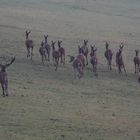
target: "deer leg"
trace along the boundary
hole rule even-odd
[[[55,63],[56,61],[56,66],[55,71],[57,71],[58,65],[58,59],[56,57]]]
[[[4,84],[1,83],[2,90],[3,94],[3,97],[5,97],[5,91]]]
[[[27,59],[30,55],[30,51],[28,47],[27,50]]]
[[[76,68],[72,69],[74,70],[74,79],[76,79],[77,75],[76,77],[77,73],[76,75],[77,72],[77,69]]]
[[[112,70],[111,61],[110,59],[109,62],[109,69]]]
[[[118,65],[118,68],[120,74],[121,72],[121,65]]]
[[[86,54],[86,65],[88,65],[88,59]]]
[[[127,76],[126,69],[125,70],[125,65],[123,65],[123,68],[126,76]]]
[[[44,58],[42,54],[42,63],[44,66]]]
[[[63,62],[63,56],[62,53],[60,57],[61,61],[60,63],[62,64]]]
[[[135,75],[136,73],[136,63],[135,65]]]
[[[98,76],[97,69],[97,64],[95,67],[95,76],[97,77]]]
[[[5,86],[6,96],[8,96],[8,83],[9,82],[5,83]]]
[[[50,61],[50,52],[48,50],[48,61]]]
[[[65,64],[65,53],[63,56],[63,64]]]
[[[33,48],[31,48],[31,59],[32,61],[33,52]]]

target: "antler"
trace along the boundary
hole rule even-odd
[[[9,63],[8,60],[7,61],[5,55],[4,57],[0,57],[4,60],[5,60],[5,64],[0,64],[1,67],[7,67],[11,65],[15,60],[15,56],[13,57],[11,57],[11,61]],[[2,63],[4,62],[3,60]]]
[[[62,41],[60,40],[58,40],[58,46],[61,46]]]

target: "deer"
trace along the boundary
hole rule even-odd
[[[116,54],[116,65],[118,68],[119,73],[122,73],[122,69],[121,71],[122,67],[124,71],[126,76],[127,76],[127,75],[124,63],[122,53],[124,46],[121,42],[121,44],[119,50]]]
[[[84,40],[84,43],[82,47],[81,48],[82,54],[85,56],[86,60],[86,65],[88,65],[88,52],[89,54],[88,45],[87,47],[88,40]]]
[[[60,59],[60,63],[64,65],[65,63],[65,49],[61,46],[62,42],[63,41],[58,40],[58,49],[59,47],[58,51],[59,49]]]
[[[85,57],[83,53],[82,54],[82,49],[78,44],[79,55],[78,53],[77,58],[81,60],[83,64],[83,68],[85,68]]]
[[[46,44],[44,44],[46,49],[47,55],[47,60],[50,61],[50,54],[51,48],[48,42],[48,35],[44,35],[45,43]]]
[[[8,75],[6,71],[6,68],[10,66],[15,60],[15,57],[11,58],[11,61],[8,63],[4,64],[0,64],[1,71],[0,72],[0,81],[3,93],[3,97],[8,96]]]
[[[139,55],[139,50],[135,50],[135,56],[133,60],[135,67],[135,73],[137,76],[140,70],[140,59],[138,55]]]
[[[55,70],[56,72],[58,67],[59,61],[60,54],[58,49],[57,51],[55,48],[55,46],[56,42],[52,41],[51,42],[52,52],[52,56],[53,60],[55,63]]]
[[[113,53],[111,49],[109,49],[109,43],[107,41],[105,45],[106,49],[104,55],[107,61],[109,71],[110,70],[112,70],[112,61]]]
[[[26,38],[25,44],[27,49],[27,59],[29,56],[32,61],[33,51],[34,47],[33,40],[29,39],[29,33],[30,35],[31,31],[26,30],[25,34]]]
[[[46,54],[47,52],[47,50],[46,50],[44,42],[42,40],[41,45],[40,49],[39,47],[39,52],[41,56],[42,64],[44,64],[44,60],[48,59],[47,58]]]
[[[93,71],[95,74],[95,76],[98,76],[97,69],[98,62],[96,54],[97,48],[96,49],[95,45],[91,45],[91,47],[90,45],[91,49],[90,58],[91,56],[90,60],[93,70]]]
[[[84,71],[83,73],[84,67],[82,60],[81,61],[80,57],[76,57],[76,59],[74,56],[68,55],[68,56],[70,59],[70,61],[68,62],[72,63],[73,68],[74,72],[74,76],[75,80],[78,76],[79,79],[83,77]]]

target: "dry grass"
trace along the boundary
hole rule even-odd
[[[88,1],[88,3],[78,0],[74,1],[70,0],[66,2],[64,0],[58,1],[53,0],[41,1],[41,3],[35,0],[25,0],[21,1],[17,0],[1,0],[0,5],[0,40],[1,44],[0,53],[2,55],[7,53],[16,55],[16,62],[8,69],[9,77],[9,84],[10,96],[7,98],[0,98],[0,139],[7,140],[63,140],[61,139],[70,140],[125,140],[140,140],[140,90],[137,78],[133,73],[133,64],[132,60],[134,55],[134,49],[139,47],[140,42],[139,25],[140,21],[139,14],[140,12],[139,7],[140,3],[136,0],[133,4],[129,1],[124,0],[114,1],[104,0]],[[60,67],[56,73],[53,66],[42,66],[40,57],[38,51],[39,45],[42,40],[44,32],[50,35],[49,41],[53,39],[62,39],[67,52],[67,54],[75,54],[77,50],[77,44],[82,42],[83,39],[89,39],[90,43],[96,42],[98,48],[99,68],[99,78],[94,77],[90,70],[90,66],[86,70],[84,78],[80,80],[74,80],[71,66],[67,63],[65,67]],[[103,54],[104,52],[104,41],[110,40],[111,46],[115,52],[120,41],[125,40],[127,46],[124,50],[125,61],[128,73],[128,77],[118,74],[115,67],[111,73],[107,71]],[[29,28],[33,31],[31,36],[35,42],[35,54],[33,62],[26,60],[26,50],[24,44],[24,34],[25,28]]]

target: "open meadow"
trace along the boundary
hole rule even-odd
[[[7,69],[9,78],[9,97],[4,98],[0,95],[0,140],[87,140],[140,140],[140,85],[137,80],[138,79],[134,72],[133,58],[135,54],[135,49],[140,49],[140,0],[51,0],[0,0],[0,55],[16,55],[16,61]],[[48,64],[42,65],[41,58],[38,50],[44,34],[49,34],[48,40],[64,40],[62,45],[66,51],[66,55],[70,54],[75,55],[78,53],[78,44],[82,44],[84,39],[88,39],[90,44],[95,43],[98,49],[97,54],[99,63],[98,68],[99,77],[95,77],[91,70],[90,63],[86,68],[83,79],[74,79],[72,66],[66,56],[66,66],[60,66],[56,72],[52,63],[48,67]],[[115,54],[118,49],[120,42],[124,42],[124,59],[128,76],[123,74],[119,74],[115,65]],[[25,32],[26,28],[32,30],[31,37],[35,45],[33,60],[26,59]],[[105,41],[109,41],[112,49],[114,53],[113,58],[113,71],[107,69],[106,61],[104,57],[105,45]],[[2,89],[0,93],[2,96]]]

